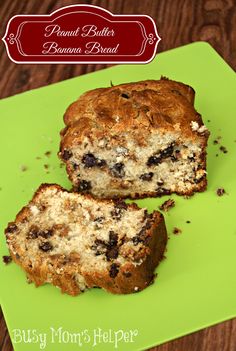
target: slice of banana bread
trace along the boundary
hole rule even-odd
[[[197,191],[203,191],[206,187],[206,148],[209,132],[203,124],[201,117],[193,107],[194,97],[194,90],[190,87],[181,83],[162,78],[158,81],[150,80],[97,89],[85,93],[68,108],[64,116],[66,127],[61,133],[61,142],[59,156],[66,164],[67,171],[75,189],[84,192],[89,192],[96,196],[109,198],[118,197],[124,197],[139,198],[149,196],[159,196],[172,193],[190,195]]]
[[[125,202],[108,200],[97,200],[88,195],[69,192],[57,185],[42,184],[37,191],[30,203],[19,212],[14,222],[9,223],[5,232],[10,253],[14,261],[25,270],[29,280],[34,282],[38,286],[48,282],[60,287],[62,291],[72,295],[76,295],[91,287],[99,287],[114,293],[130,293],[142,290],[150,284],[153,280],[155,268],[163,256],[167,240],[166,230],[163,216],[155,210],[152,214],[134,204],[127,205]]]

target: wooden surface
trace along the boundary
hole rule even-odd
[[[133,14],[147,14],[153,17],[157,24],[158,31],[162,39],[157,52],[163,51],[195,41],[203,40],[209,42],[215,48],[234,70],[236,70],[236,0],[134,0],[100,0],[86,1],[46,0],[0,0],[0,14],[1,22],[0,35],[3,36],[8,19],[12,16],[18,14],[47,14],[60,7],[77,3],[88,3],[104,7],[114,13]],[[109,65],[18,65],[11,62],[7,56],[3,43],[0,42],[0,98],[2,98],[31,89],[46,85],[103,68]],[[148,351],[236,351],[236,319],[206,329],[154,348]],[[0,311],[0,351],[13,351],[2,313]]]

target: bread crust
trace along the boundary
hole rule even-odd
[[[10,222],[5,230],[8,245],[10,254],[14,261],[25,271],[30,282],[34,282],[37,287],[42,285],[48,281],[48,276],[50,273],[50,282],[54,285],[60,288],[62,292],[75,296],[82,292],[75,278],[75,274],[78,273],[82,275],[87,287],[99,287],[111,292],[119,294],[126,294],[142,290],[152,282],[154,277],[154,270],[163,257],[167,241],[167,236],[164,219],[161,213],[154,211],[152,223],[150,228],[146,230],[145,237],[147,238],[146,251],[146,255],[142,264],[136,266],[133,262],[128,262],[121,266],[119,272],[113,279],[109,274],[108,270],[101,271],[85,272],[81,273],[79,266],[79,257],[75,254],[65,257],[62,255],[54,255],[42,254],[42,257],[36,266],[32,267],[26,256],[23,248],[16,244],[14,238],[18,234],[11,232],[10,228],[22,222],[27,221],[30,214],[29,206],[36,204],[38,198],[43,191],[49,188],[58,191],[69,191],[55,184],[42,184],[35,193],[31,201],[18,213],[14,222]],[[108,203],[116,204],[116,201],[104,199],[102,200],[97,200],[85,193],[84,197],[98,201],[102,205]],[[129,209],[134,210],[139,207],[135,204],[128,204]],[[49,270],[49,263],[53,264],[54,270]],[[63,264],[63,271],[60,270]]]
[[[144,142],[147,135],[153,130],[174,131],[180,127],[182,135],[194,140],[199,138],[191,127],[191,121],[197,122],[199,126],[203,125],[201,114],[197,113],[193,106],[195,91],[189,86],[163,77],[159,80],[149,80],[132,83],[122,84],[106,88],[100,88],[89,91],[85,93],[68,107],[64,115],[64,121],[66,126],[61,132],[61,146],[60,150],[68,149],[81,143],[84,137],[88,137],[92,134],[94,139],[119,134],[128,130],[132,138],[136,139],[138,143]],[[128,98],[122,98],[122,94],[127,94]],[[204,135],[201,140],[205,140]]]

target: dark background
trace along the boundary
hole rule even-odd
[[[103,7],[117,14],[146,14],[152,16],[156,22],[159,34],[162,39],[158,47],[158,53],[195,41],[203,40],[209,42],[235,71],[236,69],[236,0],[94,0],[90,1],[56,0],[0,0],[0,15],[1,21],[0,36],[3,37],[8,19],[17,14],[48,14],[63,6],[81,3],[92,4]],[[2,98],[31,89],[46,85],[83,74],[104,68],[108,66],[103,64],[89,65],[18,65],[11,62],[7,56],[5,47],[1,41],[0,46],[0,98]],[[152,349],[149,351],[236,351],[236,320],[231,320],[181,338]],[[0,351],[13,351],[3,316],[0,310]]]

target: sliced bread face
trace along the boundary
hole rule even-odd
[[[18,213],[15,221],[10,223],[5,231],[10,253],[15,262],[25,270],[29,281],[33,281],[37,286],[47,283],[51,283],[70,295],[76,295],[91,287],[99,287],[114,293],[130,293],[140,291],[149,285],[153,280],[155,268],[163,256],[167,240],[167,236],[163,216],[155,210],[152,214],[134,204],[127,204],[121,201],[103,200],[97,200],[88,195],[69,192],[57,185],[42,184],[29,204]]]

